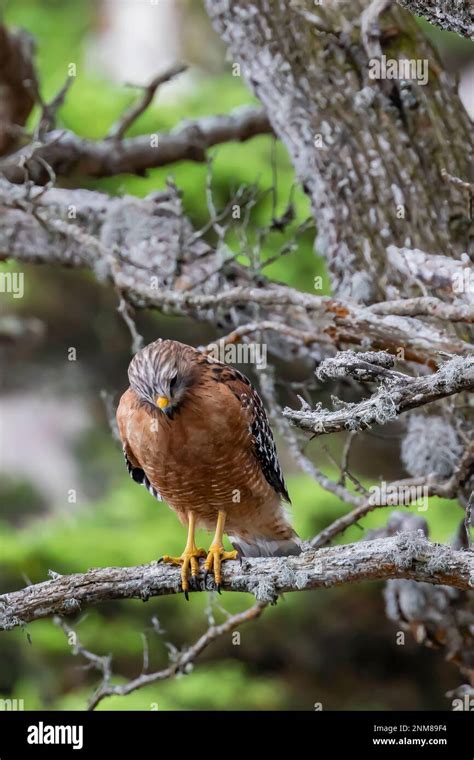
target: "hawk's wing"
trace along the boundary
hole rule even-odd
[[[251,439],[252,448],[266,480],[281,497],[291,504],[279,462],[275,443],[266,412],[260,397],[246,376],[233,367],[211,359],[211,376],[218,382],[225,383],[229,389],[240,402],[243,409],[247,410]]]
[[[123,446],[123,451],[126,464],[129,473],[133,480],[139,484],[144,486],[157,500],[162,501],[162,498],[158,491],[152,486],[145,472],[141,466],[132,449],[127,438],[126,429],[126,418],[129,407],[128,400],[128,391],[126,391],[122,397],[117,410],[117,422],[121,439]]]
[[[133,480],[139,484],[143,485],[159,502],[163,500],[159,493],[151,484],[143,469],[137,464],[134,458],[133,453],[127,443],[124,443],[123,450],[125,460],[128,471]]]

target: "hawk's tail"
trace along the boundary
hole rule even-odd
[[[302,550],[301,541],[295,532],[292,537],[278,540],[267,537],[245,537],[229,535],[229,539],[234,547],[242,557],[269,557],[295,555],[300,554]]]

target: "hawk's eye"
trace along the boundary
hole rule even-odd
[[[172,390],[176,384],[177,380],[177,375],[175,375],[171,380],[169,386],[170,390]]]

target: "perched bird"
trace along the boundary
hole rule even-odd
[[[163,556],[163,561],[181,566],[182,589],[188,597],[189,571],[194,588],[199,572],[199,559],[205,557],[204,572],[213,571],[216,585],[220,590],[222,561],[243,556],[272,556],[301,553],[300,542],[288,519],[281,500],[290,501],[280,467],[272,434],[262,402],[248,379],[236,369],[212,358],[192,347],[176,341],[159,339],[138,352],[129,364],[128,374],[130,386],[121,397],[117,411],[117,421],[129,473],[136,482],[145,486],[156,499],[166,501],[188,528],[187,544],[180,557]],[[207,553],[195,545],[195,526],[216,531]],[[225,551],[222,541],[225,530],[236,551]]]

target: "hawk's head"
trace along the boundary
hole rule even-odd
[[[196,382],[198,369],[192,359],[193,349],[176,341],[159,339],[140,350],[133,358],[129,365],[128,374],[130,385],[140,398],[156,407],[169,416],[183,400],[188,390]]]

